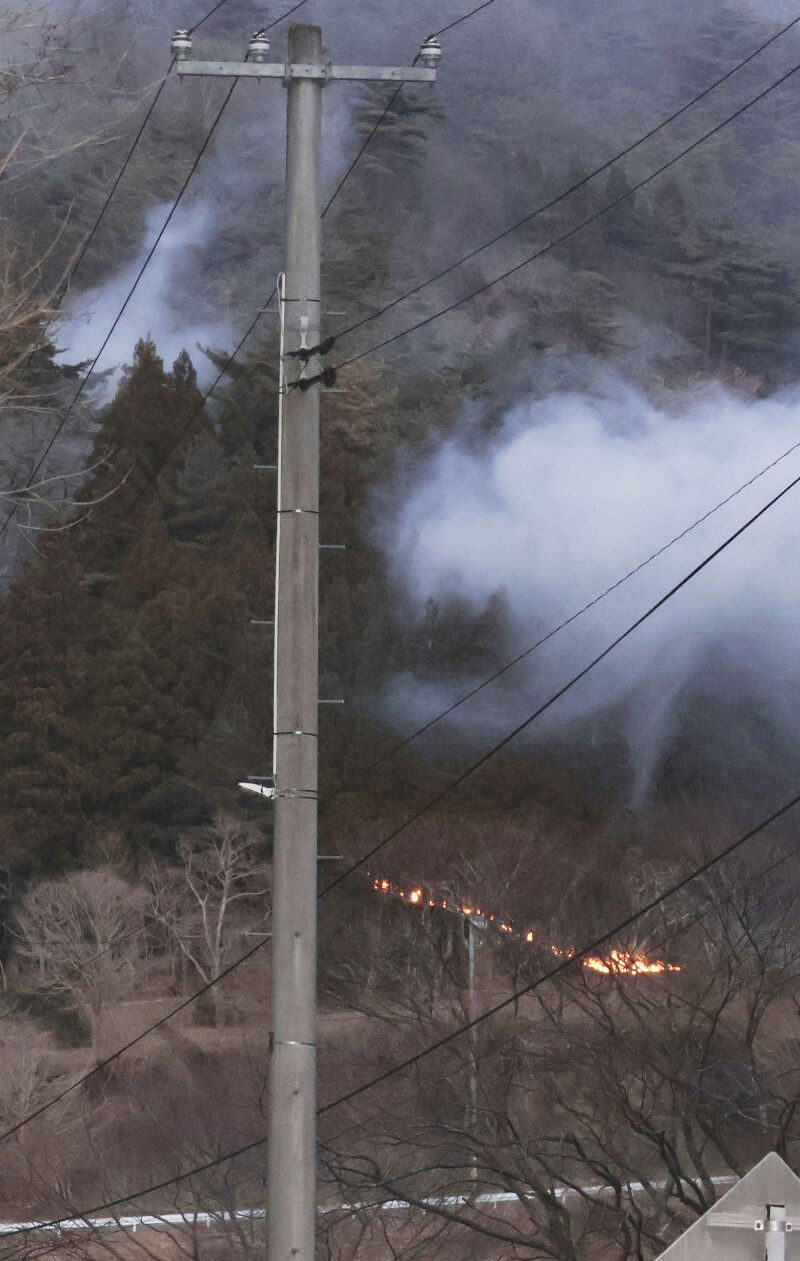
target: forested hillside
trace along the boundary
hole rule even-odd
[[[608,602],[538,655],[527,650],[796,443],[800,370],[800,141],[797,74],[729,122],[724,121],[800,63],[798,26],[633,151],[609,162],[735,66],[790,20],[754,4],[502,0],[447,35],[436,88],[405,87],[385,113],[387,90],[329,85],[325,95],[325,203],[368,136],[369,143],[324,216],[324,333],[338,336],[328,362],[338,369],[322,400],[321,541],[347,547],[321,553],[320,695],[347,703],[320,709],[321,849],[353,860],[438,794],[796,474],[790,458],[754,487],[641,585]],[[220,83],[169,79],[98,228],[93,229],[168,63],[171,29],[206,10],[79,0],[52,6],[51,21],[1,8],[13,65],[0,80],[4,166],[0,183],[0,508],[0,866],[5,894],[2,963],[28,1020],[101,1050],[91,1002],[29,951],[37,890],[70,889],[89,906],[105,880],[115,911],[113,934],[148,933],[123,968],[155,979],[108,983],[115,1002],[180,994],[233,959],[235,940],[199,963],[180,945],[195,860],[242,836],[247,897],[269,877],[270,809],[237,791],[238,780],[270,771],[276,483],[278,347],[274,284],[282,263],[283,98],[278,84],[239,83],[165,238],[143,275],[157,278],[124,330],[124,363],[108,355],[76,396],[135,270],[184,181],[224,98]],[[486,999],[533,974],[522,930],[545,952],[569,949],[797,790],[796,508],[787,498],[780,526],[695,596],[589,691],[510,743],[322,904],[322,1004],[380,1020],[394,1002],[408,1045],[450,1020],[465,980],[460,928],[411,922],[398,890],[495,910],[516,934],[486,966]],[[705,1062],[685,1069],[686,1109],[726,1168],[741,1172],[747,1125],[793,1144],[792,1089],[760,1095],[752,1083],[784,1063],[769,1044],[768,988],[784,1018],[775,971],[795,961],[788,884],[779,905],[760,892],[735,920],[724,879],[704,889],[731,935],[688,940],[730,984],[719,1002],[721,1026],[739,1000],[753,1005],[753,1035],[680,1029],[675,1040],[707,1037]],[[643,1077],[647,1043],[583,981],[567,982],[547,1015],[583,1003],[574,1081],[600,1067],[610,1130],[657,1154],[665,1068],[646,1125],[614,1079],[615,1039],[626,1038]],[[406,64],[424,36],[469,6],[355,0],[349,11],[311,0],[331,57]],[[518,1120],[514,1073],[538,1077],[536,1115],[568,1130],[568,1082],[555,1045],[520,1044],[485,1088],[497,1115]],[[198,56],[240,56],[249,32],[280,14],[252,0],[236,0],[194,35]],[[438,1131],[464,1114],[463,1090],[438,1099],[428,1079],[413,1107],[436,1168],[457,1159]],[[717,1074],[726,1058],[749,1065],[736,1087],[745,1122],[704,1112],[691,1090],[692,1072]],[[388,1094],[370,1157],[388,1195],[415,1165],[406,1132],[394,1135]],[[593,1151],[589,1109],[571,1137],[569,1177],[607,1176],[620,1151]],[[332,1185],[355,1195],[368,1157],[331,1140]],[[525,661],[416,740],[405,739],[515,657]],[[525,1179],[565,1178],[566,1160],[524,1152]],[[504,1189],[499,1131],[474,1143]],[[335,1033],[326,1066],[337,1089],[353,1077]],[[736,936],[749,914],[770,931],[768,950]],[[554,1225],[540,1254],[567,1261],[593,1254],[558,1246]],[[228,1023],[256,1018],[243,982]],[[634,193],[635,185],[724,122],[722,128]],[[655,1255],[657,1235],[644,1232],[622,1257]],[[374,1029],[363,1046],[378,1067],[387,1055]],[[671,931],[701,904],[688,898],[664,925]],[[261,308],[267,308],[235,359],[230,352]],[[77,321],[84,296],[100,315]],[[90,913],[92,950],[105,941]],[[202,326],[210,345],[180,335]],[[508,278],[461,302],[504,271]],[[236,934],[262,923],[243,915]],[[285,24],[272,34],[283,57]]]
[[[270,636],[254,625],[271,611],[274,488],[253,466],[275,455],[275,340],[268,315],[205,408],[190,365],[204,354],[191,344],[174,367],[159,360],[158,313],[130,347],[126,379],[105,409],[85,392],[52,457],[94,467],[79,497],[101,501],[78,526],[21,553],[16,521],[3,540],[20,568],[4,599],[2,806],[8,861],[29,870],[79,861],[95,828],[121,825],[134,847],[168,848],[181,829],[206,822],[217,805],[233,803],[232,784],[269,757]],[[458,426],[472,444],[487,444],[514,402],[582,386],[609,364],[651,395],[716,379],[745,394],[766,397],[794,381],[800,314],[794,217],[797,143],[791,82],[655,181],[534,264],[442,320],[347,370],[324,404],[324,537],[349,549],[323,558],[323,692],[347,696],[347,712],[324,715],[323,770],[328,790],[359,768],[366,750],[393,739],[375,700],[397,674],[458,682],[496,669],[512,647],[508,591],[477,607],[467,594],[421,607],[388,580],[385,551],[375,545],[375,495]],[[540,5],[530,35],[526,73],[511,59],[479,103],[468,84],[487,70],[464,35],[436,91],[405,89],[326,218],[325,286],[333,328],[351,324],[548,200],[742,58],[774,29],[739,8],[679,13],[680,48],[658,23],[643,37],[639,17],[620,5],[602,14],[603,39],[638,49],[624,75],[591,39],[579,51],[568,42],[569,23],[601,20]],[[278,144],[278,106],[244,88],[190,195],[228,203],[201,258],[188,258],[173,283],[240,323],[268,298],[280,241],[279,157],[261,162],[255,144],[261,112]],[[653,141],[434,288],[342,342],[341,356],[358,351],[490,277],[601,208],[787,66],[798,43],[791,34]],[[138,116],[132,104],[144,69],[128,58],[113,81],[122,90],[116,134],[38,163],[27,135],[10,170],[4,201],[8,231],[18,238],[18,265],[55,239],[41,274],[54,280],[94,218]],[[145,207],[172,195],[213,109],[195,109],[216,87],[173,85],[83,263],[79,283],[92,286],[135,246]],[[561,743],[524,757],[530,800],[590,797],[625,805],[625,774],[615,767],[621,751],[578,757]],[[690,770],[692,723],[677,738],[662,789],[667,796],[719,780],[713,758]],[[367,88],[347,118],[341,100],[333,105],[336,149],[346,155],[373,126],[385,98]],[[5,422],[8,485],[23,480],[35,450],[12,406]],[[380,776],[379,800],[408,774],[417,783],[435,773],[408,753]],[[90,22],[76,65],[94,75],[109,50]],[[67,398],[43,347],[27,369],[31,383]],[[97,127],[108,78],[64,132]],[[512,8],[505,22],[495,16],[491,36],[507,52],[523,17]],[[7,135],[22,134],[26,108],[9,93]],[[151,477],[193,410],[186,438],[155,481]],[[558,47],[567,59],[558,80],[547,69],[548,51]],[[235,32],[228,21],[207,37],[212,50]],[[50,346],[69,342],[69,322],[49,329]],[[94,424],[93,451],[69,437]],[[250,179],[233,181],[244,143]],[[370,812],[370,784],[363,784],[356,813]],[[613,93],[613,110],[591,107],[606,92]]]

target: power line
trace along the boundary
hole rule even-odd
[[[769,86],[677,154],[616,198],[511,268],[440,310],[376,344],[364,351],[340,362],[327,372],[335,374],[342,368],[366,357],[450,313],[547,254],[622,203],[662,174],[790,79],[800,68],[799,62]],[[306,380],[307,387],[315,378]]]
[[[309,0],[300,0],[294,6],[273,21],[262,28],[265,31],[271,30],[280,23],[290,16],[305,4]],[[212,16],[227,3],[227,0],[219,0],[212,10],[205,15],[199,22],[189,29],[189,34],[193,34]]]
[[[757,513],[752,517],[711,554],[685,577],[633,624],[586,667],[558,692],[551,698],[533,714],[528,717],[523,723],[518,725],[514,730],[505,737],[486,754],[463,773],[444,790],[424,806],[410,818],[405,821],[399,828],[386,837],[361,858],[354,864],[323,889],[320,896],[323,896],[337,886],[353,872],[359,868],[375,854],[380,849],[417,819],[429,809],[452,791],[470,775],[474,773],[480,766],[484,765],[486,761],[507,744],[511,740],[531,723],[583,677],[602,660],[624,639],[629,635],[679,590],[685,585],[703,569],[741,534],[791,489],[796,485],[800,478],[797,478],[785,488]],[[75,1082],[67,1089],[18,1123],[12,1128],[0,1135],[0,1141],[10,1136],[15,1133],[25,1125],[40,1115],[50,1107],[61,1100],[98,1071],[112,1062],[145,1037],[163,1024],[211,988],[252,955],[260,948],[263,942],[259,942],[256,946],[253,947],[226,969],[217,977],[202,987],[169,1013],[129,1042],[116,1050],[113,1054],[99,1063],[91,1070],[86,1074]],[[188,184],[189,180],[194,172],[209,142],[236,85],[235,81],[226,97],[222,107],[219,112],[205,141],[181,190],[175,202],[168,218],[161,230],[157,239],[141,270],[133,287],[134,289],[138,282],[170,220]],[[144,492],[148,485],[153,483],[177,446],[183,437],[201,409],[199,407],[192,415],[173,446],[165,456],[158,468],[151,476],[139,492],[133,502],[129,507],[128,512],[133,507],[133,503],[137,502]],[[203,398],[203,405],[209,396],[227,370],[239,350],[244,343],[260,317],[260,311],[255,320],[245,334],[236,349],[226,363],[225,367],[221,370],[212,386]],[[769,89],[762,93],[755,100],[760,99],[780,83],[790,76],[787,74]],[[109,338],[132,294],[133,288],[129,294],[123,307],[119,314],[111,331],[108,336]],[[95,358],[92,369],[108,341],[108,337],[97,357]],[[750,106],[748,105],[731,117],[734,117]],[[654,178],[660,171],[648,177],[648,180]],[[695,147],[703,141],[697,141],[691,148]],[[587,951],[595,948],[594,945],[587,947]],[[84,384],[90,374],[91,374],[91,368],[89,373],[82,384]],[[788,73],[794,73],[800,66]],[[714,129],[719,130],[725,123]],[[76,398],[71,405],[72,407],[77,399],[77,394]],[[104,1207],[111,1207],[114,1205],[105,1205]],[[89,1212],[101,1211],[93,1209]],[[301,0],[301,4],[306,2],[306,0]],[[126,1202],[121,1200],[115,1203]],[[300,5],[296,5],[295,9],[300,7]],[[637,191],[633,188],[630,192]],[[755,103],[755,101],[751,101],[749,104]],[[677,161],[677,157],[671,161]],[[654,556],[660,554],[655,552]],[[635,569],[632,573],[638,572]],[[605,208],[610,210],[610,206]],[[716,511],[716,508],[710,511]],[[700,523],[696,521],[695,525]],[[597,597],[598,600],[603,597]],[[276,21],[282,20],[278,18]],[[716,507],[723,506],[721,504]],[[642,564],[649,563],[647,561]],[[249,1148],[241,1150],[249,1150]],[[211,1166],[203,1166],[205,1168]],[[489,0],[490,4],[493,1]],[[599,212],[604,214],[604,211]],[[198,1172],[198,1169],[193,1172]],[[726,122],[732,120],[728,119]],[[629,192],[626,196],[631,194]],[[621,198],[616,200],[623,200]],[[626,581],[624,579],[619,581]],[[733,494],[739,493],[738,491]],[[688,528],[694,528],[694,526]],[[761,474],[755,475],[760,476]],[[670,546],[671,544],[665,545]],[[654,557],[648,558],[653,559]],[[600,939],[605,940],[606,938]]]
[[[106,1067],[134,1046],[190,1005],[252,956],[266,943],[264,938],[209,982],[206,983],[168,1013],[149,1026],[133,1039],[119,1048],[58,1094],[0,1135],[0,1142],[11,1136],[55,1105],[102,1069]],[[155,482],[201,412],[206,402],[226,373],[253,331],[265,311],[259,310],[255,317],[205,393],[199,406],[195,408],[173,443],[156,468],[151,473],[118,521],[124,520],[130,513],[135,505]],[[231,95],[232,88],[223,104],[223,111]],[[212,132],[221,115],[222,109],[215,120]]]
[[[262,29],[270,30],[290,16],[302,7],[308,0],[299,0],[293,7]]]
[[[521,988],[474,1019],[462,1025],[391,1068],[318,1109],[316,1115],[323,1115],[362,1094],[452,1042],[593,953],[710,870],[790,811],[800,802],[799,793],[770,815],[662,893],[526,986]],[[71,1222],[113,1209],[182,1182],[256,1149],[267,1141],[267,1136],[263,1135],[251,1142],[182,1173],[125,1196],[118,1197],[78,1213],[8,1232],[6,1237],[31,1234],[40,1229],[53,1229]],[[759,874],[766,874],[800,848],[799,846]],[[690,926],[684,923],[676,932]]]
[[[238,82],[235,78],[205,138],[158,234],[135,278],[101,346],[48,443],[31,476],[35,477],[45,461],[91,377],[97,364],[119,323],[143,275],[168,227],[213,136]],[[14,505],[0,529],[0,539],[14,514],[19,500]]]
[[[449,23],[449,24],[430,34],[429,38],[437,37],[453,29],[479,12],[491,5],[496,0],[483,0],[483,2],[465,14]]]
[[[800,18],[798,16],[767,40],[763,42],[760,46],[725,74],[719,78],[712,84],[702,92],[697,95],[689,102],[673,113],[654,128],[652,129],[642,137],[602,166],[598,168],[558,196],[523,219],[474,251],[447,269],[439,273],[424,284],[397,299],[375,315],[366,318],[371,319],[375,318],[406,298],[417,292],[422,288],[438,279],[452,270],[461,263],[465,262],[472,258],[478,253],[500,240],[514,230],[527,222],[538,214],[542,213],[564,198],[590,180],[607,169],[615,162],[626,155],[633,149],[654,135],[658,131],[674,120],[702,99],[727,79],[752,60],[774,42],[800,22]],[[634,575],[648,563],[663,553],[667,548],[682,538],[692,529],[693,529],[719,508],[729,501],[733,496],[752,483],[755,479],[754,477],[751,481],[746,483],[720,504],[702,517],[685,531],[674,539],[635,568],[605,591],[590,602],[543,638],[519,655],[457,701],[454,704],[431,720],[418,730],[380,758],[373,763],[369,765],[363,773],[365,774],[416,738],[421,734],[450,713],[461,704],[474,695],[483,688],[500,676],[518,662],[576,619],[611,592]],[[339,191],[372,137],[375,133],[388,112],[401,89],[402,85],[400,85],[393,95],[380,117],[362,146],[359,152],[334,193],[323,212],[323,217],[329,208],[335,197]],[[270,26],[276,25],[285,18],[289,16],[304,4],[308,0],[300,0],[300,4],[297,4],[280,18],[276,19]],[[134,144],[134,148],[140,137],[154,106],[158,96],[156,96],[147,117],[144,121]],[[363,320],[347,329],[342,333],[338,335],[340,337],[367,322],[367,320]],[[201,25],[204,21],[220,8],[222,4],[219,4],[206,15],[197,26]],[[779,461],[775,461],[760,473],[756,475],[756,478],[760,476]],[[797,448],[793,447],[782,456],[778,458],[780,460]],[[243,342],[240,342],[232,357],[235,358]],[[124,166],[114,186],[115,189],[125,169]],[[244,342],[254,326],[253,324],[245,335]],[[214,389],[220,378],[219,376],[210,389]],[[178,442],[181,440],[185,432],[185,430],[179,435]],[[459,22],[464,20],[472,14],[466,14]],[[16,502],[10,515],[12,515],[17,506]],[[107,200],[106,205],[113,194],[113,189]],[[36,471],[41,467],[41,460]],[[163,466],[163,462],[158,471],[159,473]],[[88,246],[88,240],[83,253]],[[167,457],[172,453],[173,447]],[[221,0],[224,5],[226,0]],[[479,6],[480,9],[487,6]],[[2,529],[0,529],[0,535],[2,535]],[[161,87],[163,88],[164,84],[163,81]],[[494,0],[489,0],[490,4]],[[479,10],[474,10],[471,12],[476,12]],[[436,33],[441,35],[441,31]],[[8,519],[3,527],[8,523]]]
[[[73,1213],[68,1216],[5,1232],[4,1238],[28,1235],[42,1229],[54,1229],[79,1219],[85,1219],[92,1215],[116,1208],[145,1196],[178,1184],[249,1152],[263,1145],[268,1140],[265,1135],[233,1151],[212,1159],[181,1174],[151,1185],[129,1195],[123,1196],[85,1210],[78,1214]]]
[[[361,781],[377,767],[395,755],[507,672],[574,622],[654,561],[763,476],[800,448],[800,440],[787,449],[669,541],[662,546],[534,643],[526,648],[425,723],[335,789],[327,800],[339,795],[353,784]]]
[[[196,31],[228,1],[226,0],[219,0],[219,2],[196,23],[193,27],[189,28],[188,34],[192,34]]]
[[[175,62],[174,57],[156,92],[121,168],[114,181],[97,218],[68,274],[61,291],[54,305],[54,311],[44,325],[43,333],[47,332],[68,291],[72,281],[91,244],[139,143],[164,89]],[[30,476],[30,480],[36,477],[63,426],[62,421]],[[0,539],[16,512],[19,502],[17,499],[0,527]],[[29,365],[36,351],[33,351],[27,360],[26,367]]]
[[[155,485],[160,475],[202,412],[206,403],[229,370],[265,312],[260,310],[218,372],[213,382],[203,394],[200,403],[193,411],[160,461],[147,478],[131,501],[113,524],[118,525],[125,521],[141,498]],[[102,547],[96,556],[101,556],[103,552]]]
[[[679,591],[800,482],[799,476],[791,482],[684,577],[566,684],[448,785],[323,888],[319,896],[324,897],[373,857],[381,849],[453,791],[548,709]],[[18,1131],[106,1066],[213,987],[254,954],[265,943],[259,942],[218,976],[207,983],[177,1007],[98,1064],[59,1095],[0,1135],[1,1141]]]
[[[585,176],[502,231],[453,263],[391,301],[377,311],[348,326],[335,335],[336,341],[380,317],[401,303],[416,295],[563,201],[638,148],[700,102],[718,87],[756,58],[767,48],[800,23],[799,15],[761,44],[750,54],[655,126]],[[356,163],[399,93],[399,87],[352,165]],[[350,173],[349,169],[342,182]]]
[[[737,848],[784,814],[800,801],[800,797],[795,797],[788,803],[782,807],[766,820],[737,841],[733,843],[713,859],[709,861],[696,871],[679,882],[670,889],[630,917],[621,924],[595,940],[580,951],[573,955],[570,959],[559,965],[553,970],[530,985],[491,1009],[472,1021],[428,1047],[414,1056],[409,1058],[402,1063],[389,1070],[367,1083],[350,1092],[346,1095],[320,1109],[320,1113],[324,1113],[341,1104],[351,1099],[376,1085],[380,1082],[418,1061],[422,1058],[452,1041],[466,1031],[492,1016],[513,1002],[523,995],[530,992],[539,985],[556,975],[566,967],[583,958],[590,953],[597,949],[611,938],[623,931],[638,919],[678,891],[707,870],[717,862],[732,852]],[[785,488],[727,540],[688,575],[669,592],[654,605],[649,610],[610,645],[588,666],[582,671],[568,684],[533,715],[528,718],[489,752],[458,779],[446,789],[444,793],[438,795],[433,801],[429,803],[411,819],[408,820],[396,831],[391,836],[386,838],[376,847],[340,876],[322,891],[322,896],[336,886],[352,872],[362,865],[366,861],[380,848],[417,818],[445,795],[452,790],[470,774],[471,774],[490,757],[501,748],[518,733],[530,724],[536,717],[553,703],[560,696],[571,687],[610,652],[615,647],[654,612],[673,595],[678,591],[718,555],[723,550],[751,525],[772,506],[800,481],[800,477]],[[0,1136],[0,1140],[5,1138],[18,1131],[22,1126],[35,1118],[48,1108],[61,1100],[69,1093],[83,1083],[87,1078],[91,1076],[100,1069],[106,1066],[125,1052],[155,1029],[172,1017],[202,994],[206,992],[220,980],[221,980],[260,948],[263,943],[260,942],[217,977],[203,987],[155,1024],[124,1046],[120,1048],[109,1057],[97,1065],[92,1070],[70,1086],[55,1099],[51,1100],[48,1104],[44,1105],[34,1113]],[[265,1140],[259,1139],[254,1142],[216,1159],[179,1176],[154,1185],[139,1193],[139,1195],[148,1194],[179,1182],[235,1157],[260,1145]],[[120,1204],[130,1202],[130,1200],[137,1197],[127,1196],[118,1199],[92,1209],[86,1211],[89,1213],[94,1213],[118,1206]],[[223,105],[223,111],[227,104],[234,87],[235,87],[235,82]],[[766,90],[770,91],[790,75],[786,75],[769,89]],[[221,110],[212,128],[212,133],[220,117],[222,111]],[[656,174],[660,174],[661,170],[648,177],[648,180],[654,178]],[[57,1221],[46,1224],[52,1226],[61,1224]],[[205,144],[198,157],[198,161],[205,148]],[[694,148],[701,141],[697,141],[691,148]],[[734,117],[744,111],[740,109]],[[29,1233],[26,1231],[21,1231],[15,1233]],[[487,4],[493,2],[493,0],[487,0]],[[210,140],[210,133],[206,143]],[[612,208],[609,205],[606,210]],[[761,96],[766,95],[765,91]],[[755,100],[761,99],[758,96]],[[306,0],[301,0],[302,4]],[[749,109],[749,105],[744,107]],[[173,213],[177,202],[173,208]],[[720,129],[718,126],[715,131]],[[678,159],[672,159],[673,162]],[[756,103],[751,101],[750,104]],[[795,70],[799,68],[795,66]],[[707,136],[702,139],[708,138]]]
[[[281,22],[290,16],[305,4],[309,0],[300,0],[294,6],[273,21],[262,28],[265,31],[271,30]],[[227,0],[221,0],[197,23],[189,29],[188,34],[193,34],[212,16],[227,3]]]
[[[660,951],[673,940],[732,900],[740,890],[738,885],[716,901],[707,898],[705,907],[683,920],[669,931],[653,941],[647,950],[648,957]],[[797,844],[773,861],[748,877],[748,888],[755,882],[771,874],[792,858],[800,854],[800,844]],[[360,1121],[347,1126],[326,1142],[326,1147],[360,1128]],[[550,1017],[546,1014],[527,1026],[531,1031],[550,1021]],[[575,997],[567,1000],[559,1010],[559,1014],[568,1007],[576,1004],[579,1000]],[[568,962],[572,962],[571,955]]]
[[[37,475],[63,429],[66,422],[93,372],[158,245],[209,143],[236,86],[235,79],[212,126],[154,244],[132,286],[100,349],[31,474],[31,479]],[[58,310],[72,278],[84,256],[140,140],[175,63],[173,57],[166,75],[162,81],[120,172],[68,278],[66,287],[55,306]],[[263,29],[269,30],[290,16],[305,4],[308,0],[301,0]],[[190,31],[195,31],[228,1],[220,0]],[[0,529],[0,539],[18,509],[19,500],[15,501]]]
[[[399,96],[404,85],[401,83],[394,91],[378,119],[369,133],[326,204],[320,217],[324,219],[342,188],[349,178],[372,139],[383,123]],[[495,0],[485,0],[485,2],[440,30],[430,34],[427,38],[432,39],[457,26],[490,4]],[[412,66],[416,65],[419,55],[412,61]],[[337,334],[337,338],[345,334]]]
[[[319,896],[324,896],[365,863],[376,853],[473,774],[574,686],[631,634],[782,498],[800,481],[800,476],[791,482],[673,587],[565,685],[439,793],[325,887]],[[0,1136],[0,1141],[14,1133],[76,1088],[101,1068],[105,1067],[208,990],[262,947],[260,942],[222,973],[153,1025],[102,1061],[65,1091]],[[261,311],[213,384],[219,381],[260,316]],[[175,448],[176,443],[137,496],[138,501],[146,487],[153,482]],[[198,408],[182,431],[182,437],[198,413]],[[230,98],[235,82],[223,105],[223,109]],[[222,109],[214,122],[214,128],[221,117]]]
[[[475,1018],[466,1022],[450,1033],[445,1035],[366,1082],[318,1109],[318,1115],[323,1115],[371,1089],[452,1042],[514,1004],[521,998],[532,992],[567,969],[591,955],[627,930],[640,919],[682,890],[791,810],[800,803],[800,794],[797,794],[765,819],[697,868],[621,921],[529,984],[522,987]]]
[[[95,1065],[57,1095],[46,1102],[11,1127],[0,1134],[0,1143],[15,1134],[25,1126],[49,1110],[90,1079],[175,1016],[208,991],[253,955],[265,943],[261,940],[219,974],[142,1032]]]
[[[330,882],[322,891],[322,897],[331,891],[367,862],[378,852],[457,788],[520,734],[587,675],[617,647],[682,589],[800,482],[799,476],[794,479],[686,575],[633,622],[590,662],[484,754],[470,765],[445,787]]]
[[[248,959],[265,944],[266,939],[262,939],[214,978],[205,984],[165,1015],[145,1029],[141,1033],[100,1062],[56,1096],[31,1113],[5,1132],[0,1133],[0,1142],[14,1134],[64,1098],[77,1088],[203,995]],[[172,446],[137,494],[120,520],[124,520],[149,487],[154,484],[163,469],[197,417],[201,412],[206,402],[242,348],[264,312],[259,311],[205,394],[199,406],[195,409],[178,435]],[[100,954],[128,938],[124,937],[105,948]],[[87,963],[93,962],[98,956],[90,958]],[[143,931],[139,928],[131,936]]]
[[[96,234],[121,181],[132,159],[161,96],[175,63],[174,56],[167,70],[159,85],[120,170],[117,175],[96,219],[68,274],[64,285],[55,303],[54,314],[59,310],[73,280]],[[61,431],[70,411],[81,391],[81,387],[32,473],[31,480],[36,476]],[[16,513],[19,502],[17,499],[0,527],[0,539]],[[196,30],[228,0],[221,0],[218,4],[203,17],[191,30]],[[44,327],[45,333],[55,317],[51,314]],[[29,364],[33,355],[28,360]]]
[[[356,155],[345,172],[321,213],[321,218],[324,219],[336,198],[352,173],[372,139],[384,121],[401,92],[404,85],[400,83],[396,88],[376,122],[359,149]]]
[[[86,239],[68,276],[63,290],[56,303],[56,310],[59,308],[73,278],[88,250],[133,156],[164,89],[175,63],[173,57],[166,73],[162,79],[121,168],[105,200],[98,216]],[[53,317],[49,318],[45,327],[49,327]]]

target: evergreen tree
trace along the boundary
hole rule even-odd
[[[151,337],[137,342],[132,365],[124,369],[123,380],[112,403],[106,408],[95,444],[93,462],[104,461],[83,492],[86,500],[104,499],[91,515],[91,527],[81,531],[82,553],[88,559],[99,551],[104,552],[104,563],[119,561],[136,537],[141,504],[146,509],[154,480],[164,487],[175,487],[177,459],[172,453],[177,444],[182,453],[199,434],[208,434],[211,425],[202,408],[203,398],[196,384],[196,375],[187,352],[182,351],[171,373],[166,373]]]
[[[76,697],[85,684],[74,651],[86,616],[87,592],[80,584],[81,574],[71,554],[69,535],[43,541],[41,564],[28,566],[6,596],[0,628],[0,778],[0,866],[14,870],[58,869],[76,858],[84,833],[81,795],[87,772],[76,751]]]

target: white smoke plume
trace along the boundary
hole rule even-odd
[[[421,611],[426,599],[456,596],[480,611],[495,592],[506,594],[515,623],[508,658],[545,634],[641,562],[800,439],[800,390],[765,401],[744,398],[716,387],[655,404],[620,379],[607,376],[591,394],[562,393],[514,407],[489,449],[479,449],[464,430],[394,488],[395,514],[379,534],[396,579]],[[800,568],[796,562],[800,515],[800,491],[797,487],[548,712],[534,730],[550,737],[575,720],[601,716],[622,702],[634,776],[633,795],[641,800],[674,723],[676,701],[726,664],[725,688],[745,702],[758,701],[778,728],[798,730],[791,697],[800,681]],[[449,734],[497,735],[545,700],[800,471],[798,449],[505,677],[458,711]],[[389,704],[397,723],[424,721],[459,694],[452,684],[432,688],[405,676],[392,687]]]
[[[102,386],[105,399],[114,393],[124,365],[132,361],[134,347],[139,338],[150,334],[168,369],[184,347],[191,353],[201,387],[209,385],[217,371],[197,349],[197,343],[217,348],[232,348],[233,332],[226,315],[210,308],[205,318],[198,318],[197,302],[191,312],[175,295],[187,292],[181,283],[184,272],[196,270],[198,257],[209,240],[214,216],[210,206],[203,204],[177,210],[95,368],[95,374],[107,373]],[[138,256],[94,288],[75,294],[67,303],[58,331],[59,352],[57,362],[74,364],[95,359],[169,212],[170,204],[159,204],[148,210],[145,238]]]

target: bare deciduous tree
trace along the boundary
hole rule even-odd
[[[18,1017],[11,1019],[7,1018],[0,1025],[0,1126],[5,1129],[27,1115],[56,1092],[59,1075],[53,1070],[53,1054],[54,1046],[52,1036],[33,1021]]]
[[[458,1039],[331,1118],[324,1126],[326,1166],[343,1199],[373,1207],[397,1200],[501,1247],[501,1255],[583,1261],[596,1252],[626,1261],[651,1259],[767,1150],[776,1149],[793,1165],[800,1163],[800,1090],[796,1030],[800,1006],[800,937],[795,922],[796,880],[770,885],[756,878],[754,859],[710,874],[638,924],[636,934],[614,943],[618,959],[644,954],[658,970],[634,975],[615,968],[611,953],[594,968],[577,964],[467,1037]],[[455,998],[423,1007],[393,1002],[395,1040],[390,1054],[376,1042],[356,1081],[459,1026]],[[523,971],[517,950],[499,939],[492,948],[490,1003],[510,994]],[[697,854],[686,854],[683,863],[656,864],[646,872],[646,894],[695,865]],[[548,971],[553,961],[546,948],[530,951],[529,979]],[[681,970],[660,968],[665,952]],[[642,896],[638,880],[630,890],[633,904]],[[431,948],[420,924],[419,950]]]
[[[137,984],[137,959],[141,956],[146,890],[132,885],[107,867],[43,881],[33,886],[23,898],[14,916],[14,956],[20,979],[34,986],[46,986],[67,996],[89,1026],[94,1047],[101,1052],[115,1040],[111,1005],[135,991]]]
[[[242,930],[253,923],[254,916],[239,914],[245,907],[252,908],[268,894],[269,872],[262,854],[262,841],[252,826],[221,812],[202,838],[182,841],[179,847],[180,867],[152,862],[146,876],[150,892],[149,913],[162,928],[167,940],[204,983],[212,982],[243,948]],[[214,991],[209,991],[209,1017],[215,1019],[217,997]],[[259,922],[265,925],[267,916],[259,916]]]

